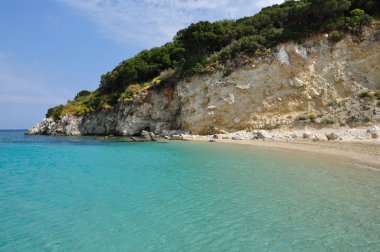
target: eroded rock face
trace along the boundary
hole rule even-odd
[[[360,101],[358,95],[366,90],[375,90],[380,88],[380,43],[369,33],[364,41],[356,43],[347,38],[336,44],[331,44],[325,36],[318,36],[308,39],[301,45],[290,43],[278,46],[276,53],[263,60],[258,64],[237,69],[229,77],[224,77],[219,73],[209,76],[196,76],[189,80],[181,83],[177,87],[181,102],[181,124],[183,128],[196,133],[209,133],[215,128],[229,132],[245,129],[271,129],[283,126],[293,126],[298,124],[300,115],[316,114],[323,116],[318,120],[327,124],[349,124],[354,122],[373,121],[379,121],[379,111],[375,100],[367,101]],[[363,109],[366,103],[370,103],[367,113]]]
[[[380,33],[380,27],[366,30],[362,41],[358,42],[348,37],[335,44],[329,42],[327,36],[319,35],[305,40],[303,44],[287,43],[278,46],[271,55],[258,60],[255,64],[239,68],[226,77],[220,72],[208,75],[198,75],[177,83],[175,87],[168,87],[150,91],[144,101],[118,105],[109,110],[88,114],[82,117],[67,116],[56,122],[46,119],[29,130],[28,134],[99,135],[134,135],[146,130],[158,134],[170,130],[183,130],[195,134],[215,134],[243,130],[284,128],[303,126],[299,118],[312,114],[318,115],[316,122],[330,124],[350,124],[380,121],[380,110],[376,103],[376,99],[361,99],[358,94],[366,91],[380,89],[380,43],[375,33]]]
[[[42,121],[26,132],[26,134],[35,135],[35,134],[58,135],[138,135],[144,130],[151,131],[155,133],[160,133],[166,130],[176,129],[180,128],[176,115],[179,110],[179,101],[174,88],[165,88],[162,90],[151,90],[143,102],[139,102],[119,104],[108,110],[89,113],[81,117],[69,116],[64,116],[60,121],[56,122],[49,118]]]
[[[37,124],[26,132],[26,134],[31,135],[65,135],[70,136],[81,135],[81,132],[79,128],[82,118],[80,117],[68,116],[64,116],[57,122],[50,118],[45,118],[44,120]]]

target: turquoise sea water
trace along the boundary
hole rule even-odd
[[[181,142],[159,143],[133,143],[114,140],[103,141],[90,137],[68,137],[24,136],[22,131],[0,131],[0,251],[380,251],[380,173],[345,164],[328,162],[320,157],[300,153],[296,157],[289,152],[259,149],[259,148],[208,143]]]

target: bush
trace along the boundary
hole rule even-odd
[[[367,91],[365,92],[363,92],[359,94],[359,98],[373,98],[374,97],[374,93]]]
[[[234,71],[230,68],[226,68],[228,69],[224,69],[223,72],[223,77],[228,77],[230,75],[232,75],[230,74]]]
[[[337,123],[338,119],[334,116],[328,116],[330,117],[323,118],[322,122],[326,124],[333,124]]]
[[[127,87],[126,89],[121,95],[119,99],[119,102],[126,102],[133,101],[133,96],[139,93],[143,88],[144,87],[138,84],[134,84]]]
[[[94,95],[94,96],[89,97],[83,101],[83,104],[87,107],[93,109],[97,110],[95,109],[99,108],[99,106],[101,102],[101,98],[98,96]]]
[[[192,71],[195,73],[202,73],[204,70],[204,65],[201,64],[201,63],[197,63],[192,67]]]
[[[331,31],[330,37],[330,41],[333,41],[331,42],[336,43],[340,41],[341,39],[342,41],[343,36],[342,32],[336,30],[332,32]]]
[[[91,94],[91,92],[87,90],[83,90],[79,92],[78,92],[74,98],[74,100],[76,100],[81,97],[87,96]]]
[[[64,115],[69,114],[67,115],[81,116],[91,111],[91,108],[90,108],[83,103],[69,102],[71,103],[66,104],[63,110],[62,109],[62,114]]]
[[[314,120],[318,118],[317,117],[315,114],[309,114],[308,117],[310,120]]]
[[[58,105],[58,106],[50,108],[48,110],[46,114],[46,118],[51,118],[55,121],[59,120],[62,115],[62,112],[65,106],[63,105]]]
[[[374,94],[374,95],[378,101],[379,99],[380,101],[380,89],[378,90],[376,90]]]
[[[351,11],[350,12],[350,16],[346,17],[346,28],[351,31],[358,32],[361,28],[362,26],[370,23],[372,19],[368,14],[366,14],[364,10],[358,8]]]

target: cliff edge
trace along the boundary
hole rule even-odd
[[[144,130],[163,135],[172,130],[188,131],[194,134],[215,134],[242,130],[311,127],[317,128],[347,126],[357,126],[378,124],[380,119],[380,25],[375,25],[371,28],[365,29],[360,39],[347,35],[338,42],[331,41],[328,34],[319,34],[306,39],[301,43],[289,42],[278,45],[269,55],[257,58],[253,63],[246,64],[233,70],[229,75],[222,71],[206,74],[193,75],[171,86],[150,88],[145,96],[141,100],[116,104],[113,108],[87,113],[82,116],[65,115],[58,120],[47,118],[27,131],[27,134],[66,135],[138,135]]]

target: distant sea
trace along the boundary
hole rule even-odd
[[[380,173],[308,154],[273,150],[254,147],[213,143],[183,142],[153,143],[126,142],[121,139],[101,140],[91,137],[24,136],[22,131],[0,131],[0,251],[244,251],[380,251]]]

